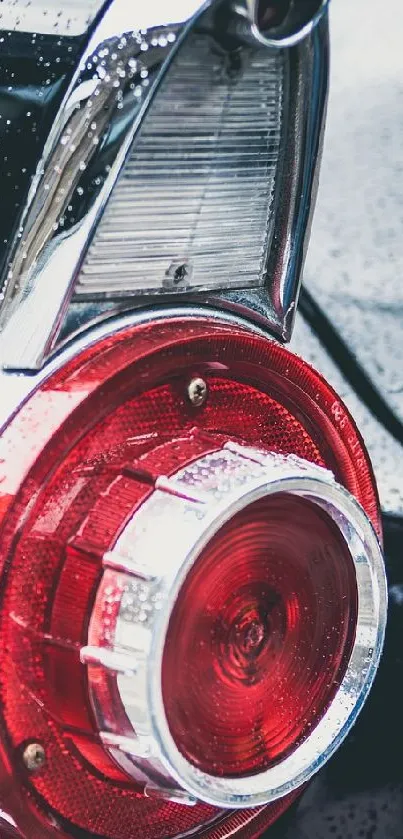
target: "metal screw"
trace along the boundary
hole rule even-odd
[[[30,743],[25,748],[23,752],[23,760],[26,767],[30,772],[36,772],[43,768],[46,761],[46,755],[44,747],[39,743]]]
[[[181,264],[183,265],[180,265],[175,269],[173,278],[174,284],[178,284],[186,279],[188,275],[188,268],[186,264]]]
[[[178,287],[180,291],[188,287],[191,283],[193,271],[193,266],[189,261],[183,260],[175,260],[168,268],[163,279],[163,288],[166,288],[170,290],[174,289]]]
[[[188,386],[188,396],[189,400],[193,406],[198,407],[202,406],[205,402],[207,398],[208,393],[208,389],[207,384],[201,377],[194,377],[190,382]]]

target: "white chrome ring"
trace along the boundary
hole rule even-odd
[[[137,777],[141,773],[163,792],[167,788],[187,793],[190,801],[199,799],[215,806],[232,809],[257,806],[281,798],[306,782],[332,755],[353,725],[369,691],[379,662],[385,630],[387,602],[386,584],[381,548],[371,524],[357,501],[335,481],[329,472],[292,456],[280,456],[228,443],[222,450],[201,458],[169,479],[157,479],[155,490],[128,524],[112,552],[118,558],[115,567],[134,578],[143,580],[143,598],[159,607],[150,606],[145,619],[139,620],[137,607],[132,611],[133,621],[128,625],[126,608],[121,607],[114,638],[112,658],[124,649],[127,660],[122,668],[116,658],[115,674],[123,707],[132,727],[132,734],[117,741],[118,730],[112,731],[114,741],[104,730],[104,740],[116,759]],[[243,508],[260,499],[281,492],[296,494],[322,507],[336,523],[346,542],[355,568],[358,594],[357,632],[349,663],[341,685],[330,707],[313,731],[295,751],[276,766],[256,775],[239,778],[218,777],[205,773],[189,762],[179,750],[171,734],[165,712],[161,681],[164,645],[172,610],[185,579],[205,546],[227,521]],[[105,728],[106,719],[93,692],[93,704],[101,727]],[[82,659],[89,662],[95,651],[86,650]],[[140,588],[131,588],[131,602]]]

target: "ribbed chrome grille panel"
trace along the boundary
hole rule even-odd
[[[285,58],[282,52],[247,47],[230,54],[215,43],[209,35],[193,34],[181,49],[144,122],[123,174],[112,195],[88,252],[76,285],[76,296],[118,296],[148,292],[161,293],[262,285],[266,258],[271,239],[273,200],[281,141]]]

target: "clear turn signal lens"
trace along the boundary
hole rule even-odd
[[[78,297],[87,296],[182,292],[207,289],[219,290],[264,285],[266,261],[271,241],[274,196],[282,136],[285,57],[278,51],[270,52],[256,45],[230,50],[211,35],[198,33],[188,37],[168,71],[160,91],[145,118],[124,171],[105,210],[79,276],[75,292]]]

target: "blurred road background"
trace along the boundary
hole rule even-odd
[[[304,276],[305,285],[327,315],[397,416],[403,421],[403,1],[397,0],[331,0],[332,65],[329,110],[319,194]],[[301,802],[298,823],[278,839],[403,839],[403,783],[401,687],[402,657],[401,635],[402,605],[390,599],[388,656],[384,657],[382,678],[348,743],[314,782]],[[325,374],[346,400],[357,420],[372,456],[384,508],[403,515],[403,447],[369,414],[302,318],[298,316],[292,346]]]
[[[403,420],[403,3],[398,0],[331,0],[332,65],[328,121],[318,201],[305,273],[305,282],[332,316],[379,388],[386,394],[389,402]],[[378,318],[382,308],[382,323]]]

